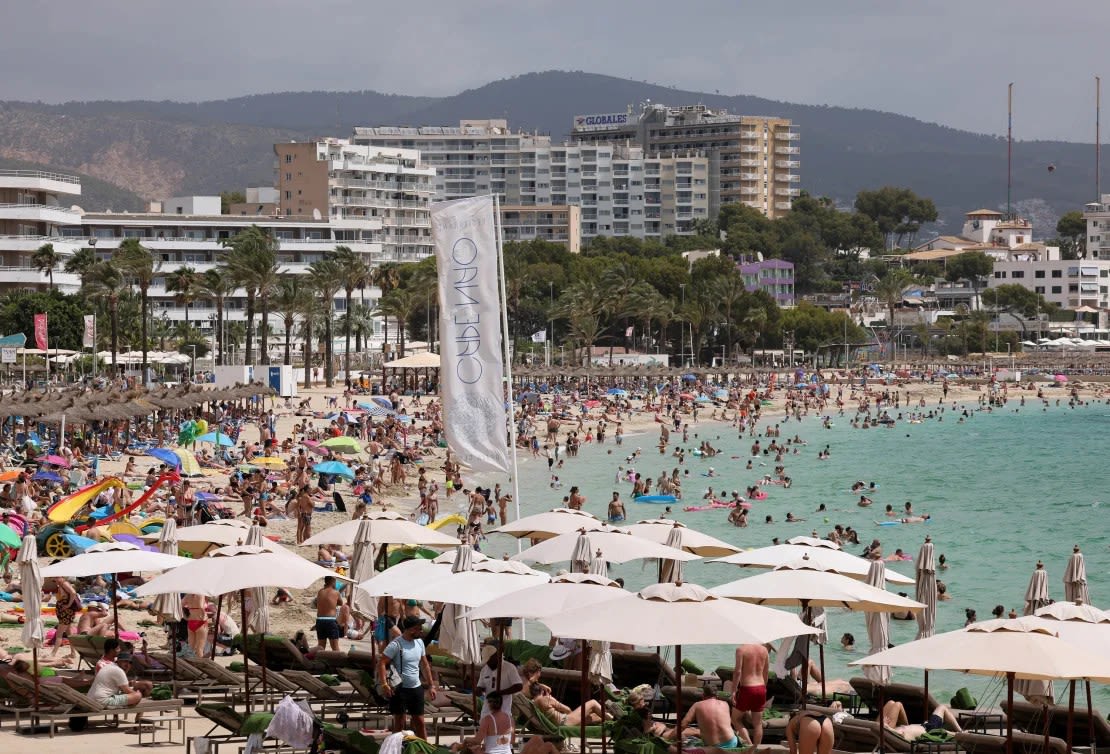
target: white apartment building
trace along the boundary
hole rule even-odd
[[[340,138],[316,141],[275,144],[274,148],[278,214],[285,217],[316,218],[342,222],[344,228],[372,231],[383,255],[378,261],[418,261],[433,253],[429,203],[435,195],[436,169],[422,160],[420,152],[412,149],[382,148],[353,144]]]
[[[71,202],[82,194],[79,177],[57,173],[29,170],[0,170],[0,290],[37,285],[46,278],[33,267],[31,259],[37,249],[47,243],[56,243],[56,250],[65,253],[66,248],[59,238],[59,228],[77,222],[81,211],[71,207]]]
[[[1025,259],[996,260],[988,288],[1008,284],[1017,284],[1042,295],[1046,300],[1063,308],[1073,310],[1082,307],[1101,309],[1110,309],[1110,258],[1075,260],[1055,259]]]
[[[694,221],[710,217],[709,158],[696,151],[669,152],[655,157],[646,156],[641,147],[606,144],[553,144],[549,136],[512,131],[505,120],[463,120],[458,127],[356,127],[352,140],[355,144],[378,147],[384,150],[418,149],[424,162],[436,168],[436,198],[445,200],[489,193],[499,194],[503,205],[518,207],[580,207],[582,241],[601,235],[649,238],[692,233]],[[515,241],[546,237],[537,231],[535,235],[517,231]]]

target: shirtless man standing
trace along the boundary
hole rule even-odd
[[[298,544],[302,543],[311,536],[311,521],[314,510],[313,502],[309,491],[309,487],[306,485],[301,488],[296,499],[295,512],[297,519],[297,528],[296,539]]]
[[[746,644],[738,647],[735,652],[735,663],[732,681],[734,690],[734,706],[739,713],[750,712],[752,720],[752,748],[758,748],[762,742],[763,728],[762,711],[766,702],[766,688],[769,664],[768,652],[765,646],[757,644]]]
[[[339,652],[339,641],[341,630],[338,619],[338,609],[342,604],[342,597],[335,587],[336,580],[334,576],[327,576],[324,580],[324,587],[317,592],[316,599],[317,616],[315,626],[318,641],[317,651],[324,650],[326,644],[330,643],[330,650]]]
[[[727,701],[718,698],[710,686],[706,685],[702,691],[702,699],[691,707],[682,720],[681,731],[684,736],[691,723],[696,723],[697,730],[696,734],[707,747],[735,748],[739,747],[739,740],[731,722],[730,706]]]

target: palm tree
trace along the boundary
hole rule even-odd
[[[332,387],[334,382],[332,325],[334,316],[334,299],[344,283],[342,270],[339,263],[331,259],[325,259],[309,264],[309,278],[315,293],[321,301],[325,336],[325,361],[324,370],[326,387]]]
[[[313,296],[303,276],[283,274],[274,301],[274,305],[283,323],[285,338],[283,364],[292,366],[291,335],[297,316],[304,307],[304,300]]]
[[[156,262],[149,249],[142,246],[137,238],[125,238],[113,253],[113,263],[138,286],[140,295],[142,367],[144,384],[147,378],[149,345],[148,338],[149,290],[153,282],[155,274],[160,268],[160,262]]]
[[[419,309],[423,305],[423,301],[418,295],[408,288],[397,288],[380,298],[378,310],[383,317],[393,317],[397,322],[399,358],[404,356],[405,346],[405,331],[407,322]]]
[[[223,365],[225,348],[224,337],[224,307],[225,299],[233,293],[235,286],[227,266],[220,265],[206,270],[201,277],[199,284],[200,295],[212,300],[216,306],[216,320],[215,324],[217,344],[216,365]]]
[[[185,265],[166,275],[166,291],[175,294],[175,301],[184,305],[185,311],[184,323],[189,326],[189,309],[192,303],[201,295],[201,277],[194,268]]]
[[[728,274],[714,280],[711,286],[711,290],[718,303],[726,325],[725,339],[726,343],[726,359],[734,356],[733,343],[733,334],[734,330],[733,313],[748,294],[743,278],[738,271],[733,270]]]
[[[888,312],[887,327],[888,339],[893,344],[894,326],[894,316],[895,308],[901,304],[904,290],[913,283],[913,277],[908,271],[900,268],[889,270],[882,278],[878,278],[874,290],[876,297],[886,305]]]
[[[39,247],[32,256],[32,263],[40,272],[44,272],[48,275],[50,291],[54,289],[54,281],[53,274],[60,261],[61,255],[55,249],[52,243],[46,243]]]
[[[599,335],[603,331],[602,318],[607,310],[606,305],[606,293],[594,279],[583,279],[565,289],[557,304],[553,313],[555,317],[567,320],[569,334],[577,350],[580,345],[585,349],[585,358],[578,363],[585,364]]]
[[[634,298],[636,286],[640,281],[635,269],[624,261],[610,268],[603,274],[601,282],[606,295],[606,313],[614,325],[618,325],[618,333],[627,347],[628,341],[626,334],[627,329],[620,329],[619,325],[633,313],[629,309],[629,303]],[[613,341],[610,341],[609,358],[609,363],[612,367],[613,355]]]
[[[123,286],[123,276],[112,261],[99,261],[86,269],[82,276],[81,292],[86,298],[94,300],[99,299],[106,302],[110,320],[112,367],[116,368],[119,339],[119,320],[118,313],[120,293]]]
[[[398,286],[400,282],[400,265],[395,262],[386,262],[373,269],[371,275],[373,284],[378,287],[383,297]],[[383,351],[388,341],[388,318],[384,318],[383,323]]]
[[[355,289],[364,287],[371,274],[370,268],[361,255],[355,253],[347,246],[339,244],[330,256],[339,266],[342,276],[342,285],[345,295],[345,311],[350,313],[352,305],[352,296]],[[350,318],[346,316],[344,324],[345,349],[344,358],[344,372],[349,381],[351,373],[351,365],[350,354],[352,327]]]
[[[374,325],[374,312],[370,307],[362,303],[355,303],[350,310],[343,315],[344,327],[348,326],[348,320],[355,339],[355,353],[362,353],[364,343],[368,344],[373,333]]]
[[[246,291],[246,308],[247,325],[246,338],[246,351],[248,360],[253,352],[254,320],[256,302],[260,305],[264,325],[268,325],[268,298],[276,286],[280,271],[276,263],[277,240],[267,231],[255,224],[223,242],[230,250],[227,256],[227,266],[233,280]],[[268,365],[268,326],[262,328],[260,363]]]
[[[96,263],[98,260],[94,249],[90,247],[82,247],[75,252],[64,264],[64,271],[68,273],[83,276],[86,270]]]
[[[304,343],[304,369],[305,377],[304,384],[306,389],[313,387],[312,376],[312,339],[314,330],[317,325],[317,321],[323,309],[321,302],[316,296],[310,280],[306,290],[306,294],[300,300],[300,305],[297,311],[302,317],[302,335]]]
[[[687,299],[686,303],[680,314],[680,319],[688,324],[691,330],[691,361],[696,365],[705,335],[718,316],[717,304],[708,290],[695,290],[695,295]]]

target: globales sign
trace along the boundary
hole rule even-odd
[[[579,115],[574,117],[574,130],[579,131],[596,130],[627,126],[631,116],[626,112],[623,113],[594,114],[590,115]]]

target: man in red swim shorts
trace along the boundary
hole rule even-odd
[[[769,663],[767,647],[757,644],[740,645],[735,652],[735,663],[732,681],[734,690],[733,704],[739,713],[751,712],[752,732],[751,738],[753,749],[760,746],[763,733],[762,711],[766,702],[766,687]]]

